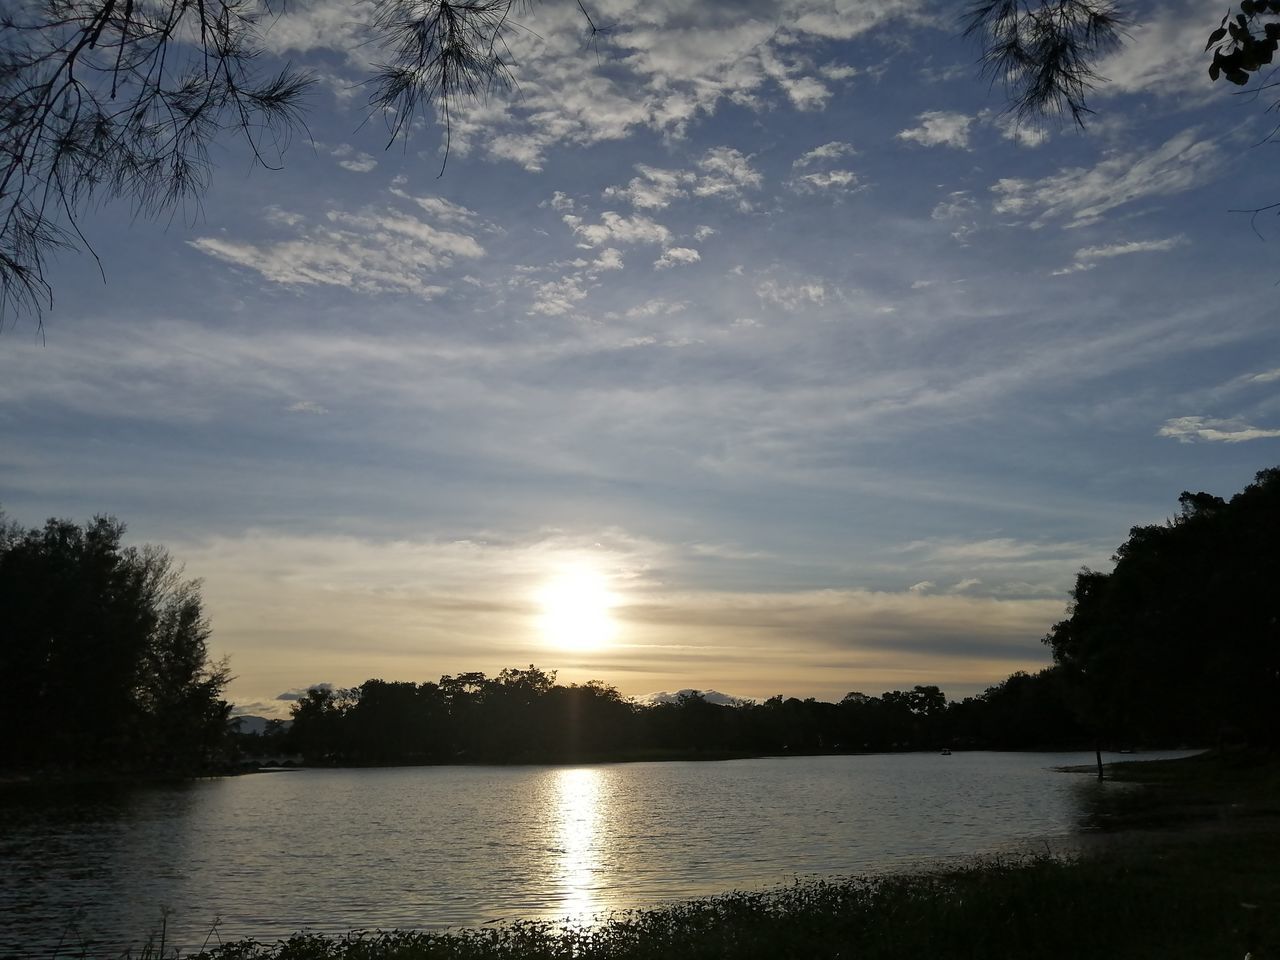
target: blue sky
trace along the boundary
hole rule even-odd
[[[1273,248],[1280,225],[1231,211],[1276,201],[1265,103],[1209,83],[1201,50],[1211,24],[1201,3],[1163,4],[1107,64],[1088,129],[1016,126],[974,66],[978,49],[917,4],[847,0],[688,4],[611,0],[591,8],[610,31],[592,47],[575,4],[544,0],[511,38],[519,86],[455,114],[450,160],[441,177],[441,130],[425,123],[388,151],[382,118],[366,119],[356,6],[326,0],[293,9],[267,31],[272,55],[317,71],[306,136],[294,138],[281,171],[257,170],[234,140],[216,148],[214,180],[201,205],[158,225],[107,205],[83,223],[108,275],[105,285],[85,257],[61,256],[42,341],[21,317],[0,338],[0,505],[22,523],[114,512],[139,540],[165,543],[203,583],[217,654],[231,655],[234,700],[257,713],[285,708],[278,694],[320,681],[344,685],[536,663],[570,680],[605,679],[632,695],[685,687],[829,698],[931,682],[958,696],[1048,661],[1039,639],[1061,614],[1076,570],[1104,565],[1131,525],[1165,520],[1185,487],[1228,495],[1280,460],[1280,355]],[[586,577],[609,618],[608,642],[567,646],[545,629],[545,586],[563,576]]]

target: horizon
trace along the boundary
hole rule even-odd
[[[1150,10],[1105,64],[1087,127],[1014,124],[953,22],[894,3],[600,4],[611,31],[589,48],[574,3],[541,3],[513,41],[521,88],[459,109],[443,177],[440,129],[424,126],[392,150],[352,89],[365,65],[337,0],[281,15],[264,58],[318,71],[307,127],[277,172],[253,167],[242,144],[220,142],[209,193],[169,223],[136,218],[127,204],[106,204],[81,223],[106,272],[105,285],[86,254],[52,262],[53,309],[0,323],[0,506],[21,525],[110,513],[129,525],[129,542],[163,544],[202,586],[213,658],[231,657],[230,702],[263,717],[291,691],[540,663],[566,684],[599,678],[631,697],[685,688],[827,699],[931,684],[958,698],[1051,662],[1041,639],[1064,615],[1077,571],[1106,568],[1131,527],[1173,517],[1181,490],[1233,495],[1280,458],[1280,337],[1267,258],[1276,224],[1233,212],[1271,202],[1270,176],[1255,149],[1271,131],[1266,110],[1209,82],[1202,42],[1217,21],[1191,0]]]

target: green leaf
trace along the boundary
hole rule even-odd
[[[1219,28],[1212,32],[1205,47],[1206,51],[1224,38],[1227,32],[1226,28]],[[1272,26],[1270,23],[1268,27]]]
[[[1248,73],[1243,70],[1237,68],[1227,71],[1226,78],[1232,83],[1239,86],[1247,85],[1249,79]]]

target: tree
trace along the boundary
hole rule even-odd
[[[1094,68],[1095,62],[1118,45],[1125,20],[1111,0],[974,0],[966,17],[965,34],[982,38],[982,63],[985,73],[1004,85],[1009,95],[1011,107],[1019,119],[1030,119],[1048,114],[1067,115],[1081,127],[1090,111],[1087,102],[1089,93],[1100,79]]]
[[[202,769],[219,760],[225,746],[229,708],[221,694],[230,677],[225,663],[209,663],[207,645],[209,626],[202,609],[198,582],[182,578],[182,572],[163,548],[123,546],[124,525],[111,517],[98,517],[83,526],[63,520],[49,520],[44,527],[25,530],[3,523],[0,515],[0,671],[9,686],[0,702],[0,723],[8,744],[0,766],[142,767],[178,771]]]
[[[0,22],[0,304],[36,308],[51,296],[44,269],[49,252],[84,241],[77,222],[84,211],[98,200],[126,198],[142,215],[158,215],[203,192],[209,180],[209,144],[230,129],[243,134],[260,163],[271,165],[300,121],[299,101],[311,80],[289,69],[263,77],[253,68],[259,47],[259,4],[253,0],[161,0],[37,0],[8,7]]]
[[[201,195],[210,181],[209,145],[225,135],[239,135],[262,166],[276,166],[291,135],[303,126],[302,102],[313,78],[291,67],[265,74],[255,64],[276,0],[29,0],[0,16],[0,309],[9,306],[36,313],[52,299],[44,268],[53,250],[86,246],[78,221],[99,200],[127,199],[144,216],[162,215]],[[529,0],[371,0],[365,22],[365,46],[382,58],[369,80],[369,110],[386,121],[390,143],[407,134],[417,118],[436,119],[443,126],[446,154],[454,108],[462,98],[473,98],[515,78],[506,38],[520,26],[512,15]],[[1061,113],[1083,124],[1098,58],[1120,41],[1124,21],[1111,0],[974,0],[963,20],[965,34],[981,38],[984,70],[1007,88],[1013,110],[1022,117]],[[574,0],[593,38],[601,33],[583,0]],[[1273,11],[1275,0],[1243,0],[1242,9]],[[1254,61],[1251,53],[1239,56],[1229,78]]]
[[[1242,0],[1222,18],[1219,26],[1209,36],[1205,49],[1214,51],[1208,71],[1212,81],[1222,78],[1238,86],[1248,85],[1252,75],[1261,75],[1263,68],[1271,66],[1280,43],[1280,0]],[[1252,211],[1255,215],[1264,211],[1280,209],[1280,201],[1257,207]],[[1258,88],[1259,92],[1275,88],[1269,72]],[[1274,128],[1268,139],[1276,136]]]
[[[1274,585],[1280,581],[1280,467],[1259,472],[1254,483],[1228,501],[1203,493],[1182,493],[1179,516],[1165,524],[1132,528],[1128,541],[1117,549],[1112,573],[1084,570],[1077,578],[1068,618],[1053,627],[1046,639],[1057,662],[1079,692],[1079,704],[1103,736],[1114,741],[1211,741],[1218,736],[1242,736],[1258,744],[1273,745],[1280,715],[1280,600]]]

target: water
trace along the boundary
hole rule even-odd
[[[1045,844],[1059,849],[1080,827],[1093,779],[1053,771],[1055,765],[1092,763],[1092,754],[959,753],[756,759],[724,762],[619,764],[572,767],[440,767],[282,772],[168,785],[3,789],[0,798],[0,955],[31,951],[49,955],[59,942],[89,941],[113,952],[145,939],[168,910],[168,941],[189,950],[200,946],[218,919],[217,937],[271,940],[297,931],[344,932],[353,928],[425,928],[523,918],[588,918],[610,911],[737,889],[764,888],[802,877],[899,869],[945,858]]]

